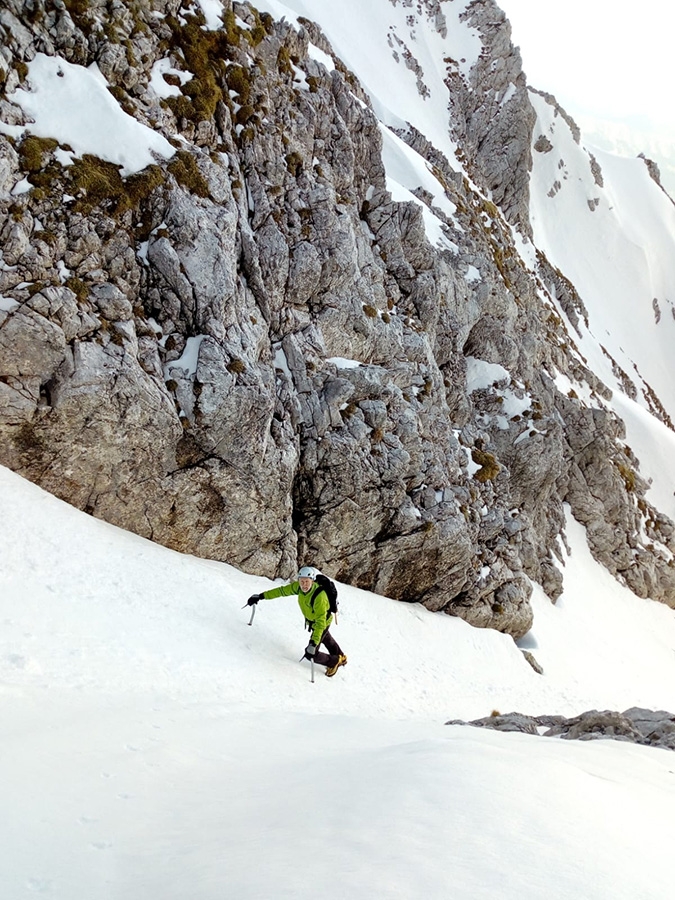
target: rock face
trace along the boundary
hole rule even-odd
[[[534,117],[508,24],[492,0],[476,0],[466,13],[484,38],[484,52],[467,80],[450,70],[451,128],[462,145],[476,185],[493,193],[490,203],[420,135],[408,129],[401,136],[426,159],[457,215],[443,226],[456,251],[435,249],[427,238],[421,204],[394,202],[386,187],[380,128],[364,92],[313,22],[297,31],[244,4],[226,9],[221,31],[207,31],[198,9],[184,10],[178,0],[141,0],[133,5],[65,2],[31,14],[19,0],[7,0],[0,21],[3,88],[0,117],[8,126],[25,124],[13,94],[38,51],[99,68],[125,110],[175,143],[176,155],[125,179],[113,165],[88,157],[64,168],[56,140],[0,135],[0,461],[83,510],[173,548],[231,563],[249,572],[284,578],[309,559],[337,579],[519,636],[531,627],[531,579],[540,582],[554,601],[560,592],[565,502],[587,527],[594,554],[638,593],[675,603],[675,572],[657,551],[639,542],[641,523],[651,539],[675,550],[672,523],[648,506],[635,459],[623,442],[622,424],[601,404],[608,391],[580,361],[547,293],[548,284],[572,320],[585,311],[573,288],[542,258],[535,278],[515,252],[510,224],[529,234],[527,184]],[[173,97],[161,100],[149,84],[154,64],[163,59],[193,75]],[[593,409],[555,389],[556,372],[588,386],[599,403]],[[310,56],[309,38],[336,66],[331,70]],[[441,9],[427,2],[426,13],[443,29]],[[11,193],[27,177],[30,191]]]
[[[675,715],[669,712],[648,710],[634,707],[621,713],[614,711],[588,711],[570,719],[560,716],[539,716],[535,717],[514,713],[495,715],[466,723],[458,720],[449,721],[445,724],[466,724],[502,731],[516,731],[533,735],[538,734],[548,737],[556,737],[568,740],[586,740],[609,739],[624,741],[666,749],[675,750]]]
[[[469,162],[472,177],[490,193],[507,220],[518,227],[524,234],[531,235],[529,216],[529,171],[531,167],[531,140],[536,116],[527,96],[527,86],[519,51],[511,44],[511,28],[504,14],[493,0],[476,0],[468,6],[463,18],[481,34],[483,50],[466,83],[456,74],[449,73],[448,84],[451,94],[453,131]]]

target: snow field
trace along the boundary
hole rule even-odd
[[[306,900],[320,887],[327,900],[422,897],[441,900],[567,898],[580,893],[598,900],[664,900],[668,895],[675,762],[669,752],[606,741],[583,744],[445,725],[444,720],[488,715],[491,710],[573,714],[594,706],[624,708],[635,703],[674,709],[675,628],[672,611],[622,590],[584,552],[581,527],[567,524],[572,553],[564,567],[567,589],[556,607],[535,594],[535,627],[525,640],[547,671],[537,676],[510,639],[445,616],[341,586],[342,616],[334,632],[351,660],[335,677],[310,684],[308,665],[299,662],[306,639],[294,598],[260,602],[251,628],[244,599],[270,583],[213,562],[182,556],[82,514],[10,472],[0,468],[0,516],[4,562],[0,579],[0,698],[3,726],[0,759],[6,815],[0,822],[0,881],[11,900],[40,894],[58,900],[148,900],[215,900],[224,896],[250,900]]]

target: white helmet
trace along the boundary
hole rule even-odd
[[[308,578],[314,581],[319,573],[318,569],[312,566],[305,566],[300,569],[298,575],[298,579],[304,578]]]

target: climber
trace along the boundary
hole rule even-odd
[[[252,596],[247,600],[247,606],[256,605],[260,599],[271,599],[283,596],[297,595],[300,608],[304,615],[307,628],[311,633],[310,641],[305,649],[303,659],[308,659],[326,667],[326,675],[332,677],[340,667],[346,665],[347,658],[328,630],[333,621],[333,612],[337,609],[335,601],[336,592],[332,583],[313,566],[305,566],[300,569],[297,579],[289,584],[280,586]],[[318,649],[323,644],[329,653],[323,653]],[[332,595],[333,602],[328,598]]]

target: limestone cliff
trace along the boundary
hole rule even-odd
[[[535,117],[508,24],[492,0],[470,3],[465,14],[484,46],[468,77],[448,61],[449,126],[467,164],[462,172],[414,127],[399,127],[397,135],[424,159],[452,216],[421,186],[408,202],[392,198],[382,157],[382,130],[357,73],[349,72],[315,22],[282,23],[246,4],[226,5],[221,29],[207,28],[200,6],[175,0],[65,0],[43,5],[7,0],[0,15],[1,57],[0,215],[0,462],[89,513],[178,550],[226,561],[252,573],[285,577],[310,560],[338,579],[520,636],[531,626],[531,578],[555,599],[560,591],[565,502],[588,528],[593,553],[636,592],[675,604],[675,572],[651,541],[675,550],[672,522],[649,506],[636,459],[623,440],[622,422],[600,402],[610,392],[584,363],[551,299],[552,291],[573,320],[585,313],[574,287],[541,255],[534,272],[525,266],[515,243],[530,234],[527,188]],[[91,155],[65,161],[59,141],[33,135],[16,91],[30,82],[29,66],[38,53],[98,69],[124,111],[168,140],[176,152],[125,178],[119,166]],[[585,385],[599,403],[591,407],[555,386],[557,372]],[[417,12],[441,33],[446,26],[441,5],[426,1]],[[169,60],[165,82],[177,88],[164,98],[150,84],[160,60]],[[425,227],[426,209],[441,223],[445,242],[432,243]]]

